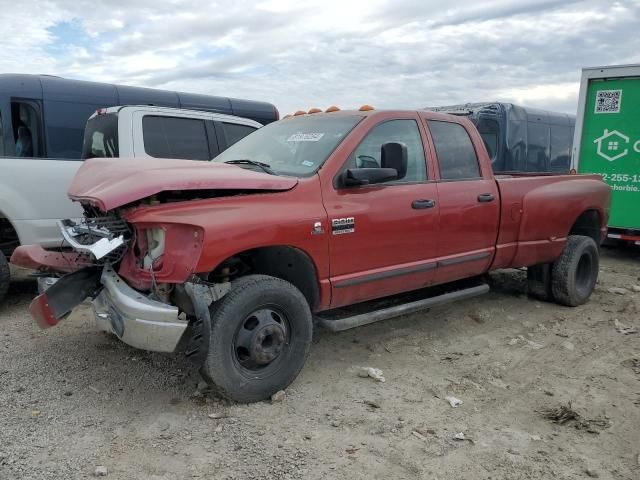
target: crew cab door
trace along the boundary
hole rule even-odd
[[[436,283],[443,283],[484,273],[489,267],[493,259],[499,226],[500,204],[498,188],[492,173],[486,150],[477,147],[482,141],[477,133],[473,131],[475,146],[464,124],[452,121],[430,120],[426,121],[434,146],[437,170],[437,194],[439,202],[439,241],[437,247],[438,266],[435,278]]]
[[[436,265],[435,259],[438,237],[438,205],[436,184],[429,181],[423,138],[425,133],[417,115],[407,114],[407,118],[382,119],[370,128],[362,140],[348,155],[333,184],[323,185],[323,199],[329,220],[329,241],[332,294],[332,308],[423,287],[432,283]],[[372,168],[381,167],[381,147],[388,142],[398,142],[407,146],[407,171],[404,178],[371,185],[347,186],[341,181],[347,169]]]

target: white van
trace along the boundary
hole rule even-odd
[[[194,160],[210,160],[227,148],[250,133],[261,127],[260,123],[249,119],[222,114],[200,111],[151,106],[122,106],[97,110],[88,120],[85,130],[82,153],[82,158],[141,157],[168,158]]]
[[[123,157],[123,161],[143,157],[170,158],[208,161],[237,141],[261,127],[261,123],[245,118],[202,111],[150,106],[122,106],[100,109],[91,116],[86,126],[81,159]],[[2,208],[0,215],[0,303],[8,290],[10,275],[7,260],[19,244],[38,244],[50,248],[62,247],[62,237],[56,221],[63,218],[79,218],[83,216],[80,206],[68,199],[66,192],[78,168],[82,165],[81,161],[45,158],[0,158],[0,204]]]

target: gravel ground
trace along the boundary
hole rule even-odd
[[[337,334],[318,332],[308,363],[282,402],[239,405],[225,403],[198,387],[199,377],[181,357],[137,351],[94,329],[88,308],[81,308],[57,327],[43,332],[32,324],[26,308],[36,287],[29,279],[15,281],[0,316],[0,479],[72,479],[104,474],[111,479],[291,479],[302,478],[399,479],[640,478],[640,332],[640,294],[632,289],[640,283],[640,251],[606,249],[602,260],[600,281],[589,304],[573,309],[532,301],[525,296],[525,272],[507,271],[492,274],[493,293],[478,298]],[[357,376],[358,366],[380,368],[387,382]],[[453,409],[446,397],[461,399],[463,403]]]

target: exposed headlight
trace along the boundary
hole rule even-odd
[[[147,245],[147,251],[143,258],[143,268],[146,270],[158,270],[162,264],[162,256],[164,255],[165,247],[165,230],[160,228],[149,228],[145,230]]]

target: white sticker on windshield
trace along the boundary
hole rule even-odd
[[[302,163],[303,166],[311,167],[315,164],[311,161],[306,160],[302,161]]]
[[[320,140],[324,135],[324,133],[297,133],[292,135],[286,140],[289,142],[316,142]]]

